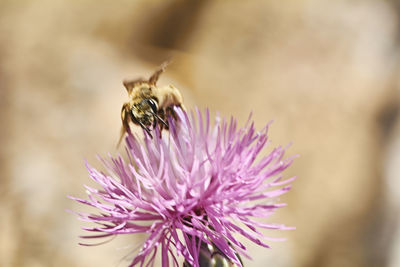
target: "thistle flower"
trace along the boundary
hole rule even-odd
[[[267,143],[268,124],[262,131],[257,133],[250,118],[244,128],[238,129],[236,121],[232,117],[229,123],[224,119],[218,117],[215,124],[212,128],[208,109],[204,114],[198,110],[190,115],[176,108],[177,120],[169,120],[170,132],[156,133],[152,139],[146,135],[142,141],[132,135],[125,137],[127,160],[123,160],[121,156],[107,160],[101,159],[107,171],[101,172],[88,165],[90,177],[103,188],[99,190],[86,186],[89,200],[73,198],[81,203],[92,206],[99,210],[99,214],[78,213],[81,219],[98,224],[95,228],[83,228],[88,231],[101,233],[87,238],[102,237],[124,234],[147,233],[147,239],[130,265],[153,265],[157,251],[160,247],[162,266],[178,266],[178,256],[183,255],[186,266],[191,265],[197,267],[205,253],[213,257],[217,254],[225,259],[231,264],[242,266],[239,254],[248,257],[245,246],[236,238],[240,235],[261,246],[269,248],[265,241],[271,239],[262,235],[258,228],[275,229],[293,229],[282,225],[263,223],[255,219],[269,217],[276,209],[286,205],[277,202],[276,198],[289,190],[294,177],[283,181],[281,173],[291,164],[293,157],[283,159],[285,149],[277,146],[266,156],[256,159]]]

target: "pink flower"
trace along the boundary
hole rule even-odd
[[[289,190],[295,177],[283,180],[281,173],[292,163],[293,157],[284,159],[285,148],[276,147],[266,156],[256,159],[267,144],[267,136],[268,124],[261,132],[256,132],[250,119],[244,128],[237,128],[236,122],[232,117],[229,123],[224,119],[217,118],[215,125],[211,126],[208,110],[203,114],[197,110],[196,114],[188,114],[177,108],[177,121],[169,120],[170,128],[169,132],[164,131],[162,137],[156,128],[153,139],[146,135],[142,141],[131,135],[126,137],[127,161],[119,157],[102,160],[107,172],[101,172],[88,165],[90,177],[101,186],[101,191],[87,186],[88,200],[73,198],[81,203],[95,207],[99,211],[98,215],[79,213],[81,219],[96,223],[97,227],[83,229],[101,234],[85,238],[102,237],[123,234],[148,233],[147,239],[131,264],[153,265],[157,249],[161,249],[162,266],[178,265],[178,256],[183,255],[185,261],[193,266],[199,266],[199,255],[201,250],[208,245],[218,249],[221,254],[232,263],[242,267],[239,255],[247,256],[245,246],[237,240],[237,236],[241,235],[261,246],[268,248],[267,239],[256,228],[279,229],[293,229],[286,226],[259,222],[258,218],[268,218],[277,208],[286,206],[275,199]]]

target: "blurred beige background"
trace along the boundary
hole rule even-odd
[[[174,62],[160,79],[159,84],[172,83],[182,90],[187,107],[206,107],[225,116],[234,115],[242,124],[252,110],[258,128],[273,119],[270,134],[274,145],[293,143],[288,153],[301,155],[287,172],[287,176],[299,176],[292,191],[281,199],[289,204],[272,218],[275,222],[296,226],[296,231],[268,234],[289,237],[287,242],[271,244],[274,249],[266,250],[246,242],[255,261],[245,261],[245,266],[305,267],[332,266],[400,266],[400,234],[399,230],[400,186],[398,179],[400,171],[399,68],[399,27],[400,4],[395,1],[262,1],[214,0],[168,1],[42,0],[30,1],[0,0],[0,7],[0,167],[0,266],[127,266],[132,255],[123,259],[144,237],[119,237],[107,244],[90,248],[78,246],[82,223],[65,210],[84,210],[81,206],[68,199],[67,195],[85,197],[83,185],[90,183],[84,164],[84,159],[97,166],[96,154],[117,153],[115,146],[119,136],[121,104],[128,98],[121,82],[125,78],[148,77],[163,60],[173,58]]]

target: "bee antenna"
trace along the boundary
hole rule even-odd
[[[151,112],[154,117],[155,117],[162,123],[167,127],[170,127],[168,125],[160,116],[153,112]]]
[[[150,131],[142,122],[138,121],[139,124],[142,128],[142,130],[143,128],[152,139],[153,137]]]

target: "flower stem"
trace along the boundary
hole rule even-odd
[[[236,265],[220,250],[213,244],[214,245],[209,245],[203,242],[202,242],[199,255],[199,267],[234,267],[238,266]],[[183,264],[183,267],[193,267],[190,263],[185,260]],[[236,254],[240,261],[242,263],[240,256]]]

